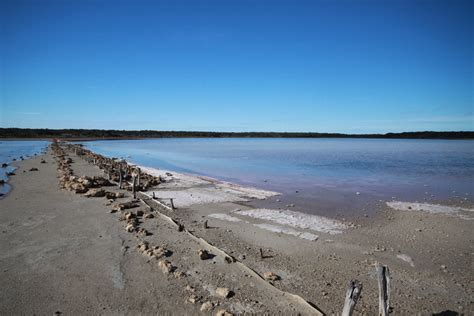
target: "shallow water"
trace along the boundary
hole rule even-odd
[[[0,141],[0,166],[4,163],[10,164],[14,160],[21,160],[21,156],[25,159],[41,152],[48,146],[49,142],[47,141]],[[10,165],[5,168],[0,168],[0,179],[8,181],[7,172],[13,172],[16,168]],[[10,186],[7,184],[3,184],[5,185],[0,185],[0,193],[5,194],[10,190]]]
[[[375,205],[387,200],[426,201],[451,198],[470,199],[474,192],[474,141],[468,140],[330,139],[228,139],[188,138],[184,139],[162,139],[103,141],[85,142],[86,147],[96,152],[112,157],[121,157],[137,164],[180,172],[204,175],[249,186],[281,192],[283,196],[273,198],[268,201],[255,203],[285,208],[287,204],[296,204],[290,209],[321,214],[345,214],[349,212],[368,213]]]

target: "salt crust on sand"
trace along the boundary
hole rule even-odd
[[[209,214],[208,217],[214,218],[231,222],[241,222],[242,220],[236,217],[231,216],[227,214],[221,213],[212,213],[214,214]]]
[[[162,186],[164,190],[155,191],[155,195],[159,198],[173,198],[176,206],[181,207],[189,206],[195,204],[219,203],[224,202],[236,202],[247,201],[250,199],[263,199],[280,194],[276,192],[263,190],[249,187],[245,187],[231,183],[219,181],[211,178],[192,175],[183,174],[160,169],[145,167],[140,166],[141,170],[151,175],[162,177],[166,181]]]
[[[433,214],[443,214],[447,215],[456,216],[466,220],[470,220],[474,219],[470,214],[465,214],[474,211],[474,209],[463,208],[459,207],[447,206],[435,204],[421,203],[415,203],[396,201],[386,202],[387,206],[388,206],[396,210],[405,211],[421,211]]]
[[[294,227],[332,234],[342,233],[343,228],[344,229],[348,227],[341,222],[336,220],[320,216],[313,215],[287,210],[259,209],[252,209],[250,210],[243,210],[234,212],[237,214],[274,222],[282,225],[286,225]]]
[[[310,240],[313,241],[317,240],[320,236],[305,232],[300,232],[293,229],[281,226],[269,224],[261,223],[263,224],[254,224],[254,226],[256,226],[262,229],[263,229],[277,233],[281,233],[298,237],[304,239]]]

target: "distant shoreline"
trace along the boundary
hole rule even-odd
[[[60,139],[72,141],[79,141],[141,139],[168,138],[348,138],[383,139],[474,139],[474,131],[447,131],[443,132],[429,131],[376,134],[354,134],[332,133],[275,132],[217,132],[195,131],[163,131],[141,130],[108,130],[86,129],[34,129],[12,128],[0,128],[0,139],[7,140],[41,140]]]

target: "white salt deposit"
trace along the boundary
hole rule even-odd
[[[252,209],[250,210],[245,210],[234,212],[237,214],[274,222],[282,225],[286,225],[298,228],[307,229],[332,234],[336,234],[341,233],[343,229],[347,228],[346,225],[339,221],[320,216],[306,214],[298,212],[287,210],[259,209]]]
[[[141,170],[151,175],[159,176],[166,181],[160,185],[161,190],[155,191],[155,196],[159,198],[173,198],[176,207],[186,207],[195,204],[219,203],[226,202],[242,202],[251,199],[263,199],[280,194],[276,192],[262,190],[248,187],[244,187],[234,184],[226,182],[222,182],[211,178],[204,177],[173,172],[165,170],[139,166]]]
[[[410,266],[414,267],[415,266],[413,261],[411,257],[405,254],[399,254],[398,256],[397,254],[397,258],[398,258],[410,264]]]
[[[300,232],[290,228],[277,225],[267,224],[263,223],[261,224],[254,224],[254,226],[256,226],[262,229],[263,229],[277,233],[281,233],[298,237],[304,239],[310,240],[313,241],[318,240],[319,236],[306,232]]]
[[[229,214],[219,213],[212,213],[214,214],[209,214],[208,217],[214,218],[231,222],[241,222],[242,220],[236,217],[228,215]]]
[[[421,211],[433,214],[443,214],[453,216],[457,216],[463,219],[470,220],[474,219],[469,213],[473,212],[474,209],[463,208],[459,207],[440,205],[436,204],[420,203],[415,203],[396,201],[386,203],[388,206],[396,210],[405,211]]]

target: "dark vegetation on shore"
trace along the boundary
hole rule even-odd
[[[0,128],[0,138],[26,138],[30,139],[39,138],[55,138],[80,140],[95,139],[122,139],[145,138],[157,138],[174,137],[178,138],[189,137],[232,138],[316,138],[384,138],[427,139],[474,139],[474,131],[434,132],[435,131],[412,132],[377,134],[353,134],[331,133],[314,133],[292,132],[216,132],[194,131],[167,131],[145,130],[110,130],[88,129],[35,129],[13,128]]]

